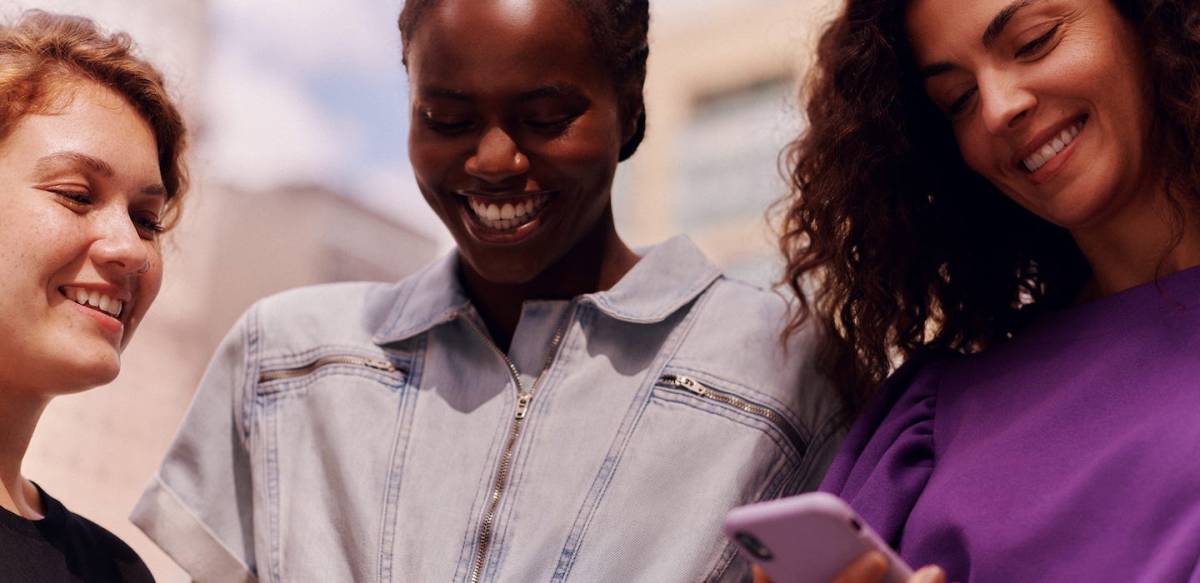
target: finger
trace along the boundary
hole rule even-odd
[[[917,571],[909,580],[910,583],[946,583],[946,577],[944,571],[935,565],[928,565]]]
[[[885,574],[888,566],[887,559],[877,551],[869,551],[861,556],[842,571],[832,583],[876,583]]]
[[[753,577],[753,583],[772,583],[770,579],[761,568],[757,565],[752,565]]]

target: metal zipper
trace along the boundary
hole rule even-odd
[[[323,366],[338,364],[361,366],[383,372],[392,373],[398,372],[397,368],[390,362],[386,360],[344,355],[334,355],[321,357],[301,367],[263,372],[258,379],[260,383],[276,380],[298,378],[312,373]]]
[[[473,583],[478,583],[485,563],[493,532],[496,511],[507,483],[508,475],[511,468],[515,447],[535,391],[548,368],[556,355],[574,310],[573,304],[568,309],[551,342],[547,357],[531,388],[527,392],[521,382],[519,372],[512,360],[496,345],[488,334],[471,318],[467,319],[473,329],[502,359],[508,368],[511,377],[517,390],[517,397],[511,429],[502,454],[494,479],[491,494],[484,517],[480,525],[476,552],[469,580]]]
[[[682,389],[692,394],[702,398],[719,402],[736,408],[745,412],[765,419],[777,428],[797,450],[802,457],[807,449],[806,442],[790,422],[779,413],[768,407],[742,399],[729,393],[710,387],[691,377],[680,375],[663,375],[659,380],[659,384],[672,388]]]

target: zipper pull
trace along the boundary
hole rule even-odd
[[[523,419],[526,417],[530,403],[532,399],[532,394],[528,393],[518,394],[515,418],[519,420]]]
[[[367,359],[363,363],[366,367],[385,372],[396,372],[397,370],[395,366],[391,362],[371,360]]]
[[[676,376],[674,379],[674,384],[679,387],[689,391],[699,396],[703,396],[707,393],[705,387],[690,377],[682,376]]]

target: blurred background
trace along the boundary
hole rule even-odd
[[[193,142],[190,158],[193,181],[181,226],[166,240],[166,280],[157,302],[126,353],[121,377],[112,385],[54,401],[43,418],[27,456],[23,471],[72,509],[100,523],[131,544],[163,583],[186,581],[183,572],[127,521],[128,513],[160,462],[213,348],[240,313],[255,299],[290,287],[342,280],[397,280],[453,246],[451,240],[416,190],[407,161],[407,93],[395,20],[403,0],[0,0],[0,17],[11,19],[30,7],[89,16],[107,29],[132,33],[144,55],[164,71],[189,120]],[[634,245],[648,245],[685,232],[730,274],[766,287],[776,281],[781,270],[766,217],[768,206],[787,191],[778,165],[781,150],[804,125],[795,97],[820,26],[835,16],[837,0],[652,0],[651,56],[646,91],[648,133],[636,156],[619,167],[613,193],[619,231]]]

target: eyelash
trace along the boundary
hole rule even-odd
[[[140,229],[150,233],[154,236],[165,232],[165,227],[161,221],[151,216],[136,216],[130,216],[136,226]],[[50,191],[76,205],[84,206],[92,204],[93,200],[91,194],[72,191],[55,189]]]
[[[422,121],[432,130],[443,135],[456,135],[468,132],[474,127],[474,122],[468,121],[447,123],[435,120],[430,113],[426,112],[421,115]],[[525,120],[524,124],[535,131],[545,133],[556,133],[561,131],[578,118],[579,114],[570,114],[558,119],[546,121]]]
[[[950,115],[953,116],[962,112],[965,108],[968,102],[977,90],[977,87],[972,87],[952,103],[948,109]]]
[[[1060,28],[1062,23],[1058,23],[1042,35],[1017,49],[1014,55],[1015,58],[1021,58],[1029,55],[1044,47],[1052,40]]]
[[[448,123],[436,121],[431,114],[426,112],[421,115],[424,122],[430,129],[438,133],[449,135],[454,135],[466,132],[473,127],[473,123],[469,121]]]

